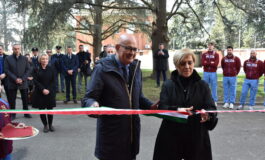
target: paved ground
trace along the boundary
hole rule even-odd
[[[54,122],[55,132],[43,133],[42,130],[42,125],[38,115],[33,115],[33,119],[25,119],[22,115],[18,115],[16,121],[23,122],[28,125],[32,125],[39,129],[40,131],[39,135],[33,138],[25,140],[15,141],[13,154],[14,160],[91,160],[95,160],[94,152],[96,129],[96,120],[83,115],[77,116],[63,116],[61,115],[55,116]],[[224,114],[219,114],[219,123],[215,130],[210,133],[212,143],[213,157],[214,160],[251,160],[249,159],[261,160],[265,160],[265,129],[264,125],[265,119],[265,113],[229,113]],[[141,150],[137,160],[151,160],[156,137],[161,121],[159,118],[141,116],[142,125],[141,140]],[[57,108],[79,107],[79,105],[70,104],[66,105],[59,103]],[[264,107],[259,106],[255,109],[260,109]]]

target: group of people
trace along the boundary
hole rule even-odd
[[[47,50],[46,54],[37,55],[38,48],[32,48],[33,56],[30,60],[25,57],[20,55],[20,45],[13,45],[13,54],[2,59],[0,46],[0,59],[1,65],[0,72],[0,77],[5,87],[8,100],[11,109],[15,109],[15,96],[18,89],[20,90],[24,109],[28,109],[27,99],[28,85],[29,81],[33,81],[34,87],[32,97],[32,106],[41,109],[51,109],[56,106],[55,98],[56,92],[59,92],[58,76],[60,75],[61,85],[61,91],[64,91],[63,81],[65,78],[66,90],[66,98],[65,103],[70,102],[70,83],[72,86],[73,102],[77,103],[75,81],[77,74],[86,79],[91,73],[91,78],[86,87],[86,93],[82,101],[82,107],[95,107],[106,106],[118,109],[150,109],[173,110],[184,112],[189,114],[187,123],[180,123],[167,119],[163,119],[155,142],[153,160],[175,160],[179,159],[192,160],[212,160],[210,137],[208,131],[213,130],[218,122],[217,114],[205,112],[208,110],[216,110],[217,94],[217,78],[216,71],[219,60],[219,56],[214,50],[214,43],[209,43],[207,52],[202,55],[202,64],[204,69],[203,80],[194,68],[196,60],[195,56],[192,50],[188,49],[183,49],[172,58],[176,69],[171,73],[171,77],[167,80],[165,71],[168,69],[164,65],[167,61],[169,55],[163,44],[159,44],[159,50],[154,54],[157,64],[162,64],[161,67],[157,67],[157,86],[160,86],[160,73],[162,73],[164,82],[161,89],[159,103],[152,102],[143,95],[142,88],[142,75],[140,67],[141,62],[136,59],[137,45],[136,39],[131,35],[121,35],[114,49],[116,53],[106,50],[111,47],[106,47],[97,61],[92,73],[90,67],[90,53],[85,52],[82,45],[79,46],[79,51],[76,55],[72,54],[72,48],[68,46],[66,55],[62,55],[60,46],[56,47],[57,53],[52,55],[51,50]],[[140,130],[141,128],[139,115],[101,115],[97,117],[97,128],[95,156],[100,160],[135,160],[139,152],[140,140]],[[228,54],[221,60],[221,64],[224,71],[224,95],[225,107],[233,108],[235,101],[235,91],[236,77],[240,70],[240,59],[233,55],[233,47],[228,46],[227,49]],[[246,76],[240,101],[243,108],[248,88],[251,88],[251,102],[255,101],[255,89],[254,85],[257,85],[258,79],[264,72],[263,63],[256,58],[256,53],[252,50],[250,59],[244,62],[244,69]],[[55,130],[52,124],[53,117],[50,115],[40,115],[44,127],[42,131],[46,132]],[[13,113],[10,118],[0,113],[0,120],[5,122],[0,127],[2,127],[16,117]],[[12,145],[8,141],[0,140],[0,148],[5,145]],[[0,155],[0,159],[10,156],[10,150],[6,149],[5,155]],[[30,118],[30,115],[24,114],[25,117]],[[194,114],[197,110],[201,114]],[[0,101],[1,105],[7,103]],[[9,121],[3,120],[7,117]]]
[[[243,63],[243,69],[245,73],[246,77],[245,77],[239,102],[241,104],[235,109],[244,109],[248,92],[250,90],[249,106],[249,110],[253,110],[253,105],[255,107],[256,95],[258,88],[259,82],[259,78],[264,74],[265,70],[265,61],[264,63],[260,60],[257,59],[257,53],[253,49],[250,53],[250,58]],[[234,106],[236,99],[237,75],[239,74],[241,67],[241,63],[240,58],[234,55],[232,46],[227,46],[227,55],[221,59],[221,66],[223,70],[223,95],[224,103],[223,107],[226,108],[234,109]],[[218,67],[219,61],[219,55],[214,49],[214,43],[212,42],[208,44],[208,51],[202,54],[201,62],[204,70],[203,74],[203,78],[209,85],[211,89],[213,99],[217,105],[218,98],[217,93],[217,74],[216,72]]]

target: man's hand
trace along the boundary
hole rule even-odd
[[[6,76],[6,74],[4,73],[0,75],[0,80],[4,79]]]
[[[67,71],[69,75],[73,75],[73,70],[69,70]]]
[[[97,107],[98,108],[99,107],[99,103],[96,101],[89,107]],[[100,115],[96,115],[90,114],[92,115],[88,115],[89,117],[94,118],[98,118],[99,116]]]
[[[203,123],[209,120],[209,115],[203,108],[200,113],[201,117],[201,121],[199,122]]]
[[[151,105],[150,109],[153,110],[157,110],[158,108],[159,103],[160,101],[159,100],[155,102],[155,103]]]
[[[16,80],[16,84],[22,84],[22,82],[23,82],[21,78],[17,78]]]
[[[98,108],[99,107],[99,103],[96,101],[89,107],[97,107]]]
[[[26,79],[30,80],[33,80],[33,77],[29,77]]]
[[[80,70],[82,69],[78,68],[78,72],[82,71]]]
[[[85,60],[84,63],[87,64],[89,63],[88,60]]]
[[[42,91],[44,95],[48,95],[49,94],[49,90],[45,89],[42,90],[44,91]]]

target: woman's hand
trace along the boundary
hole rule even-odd
[[[43,89],[43,93],[44,95],[48,95],[49,94],[49,90],[45,89]]]
[[[200,112],[201,117],[201,121],[199,122],[203,123],[209,120],[209,114],[205,111],[207,110],[202,109]]]
[[[178,108],[178,111],[182,112],[186,112],[189,113],[190,116],[193,115],[192,110],[193,110],[193,106],[189,107],[191,108]]]

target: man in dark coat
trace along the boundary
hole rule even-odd
[[[87,92],[83,100],[82,107],[87,107],[94,106],[92,107],[106,106],[119,109],[139,109],[140,107],[143,109],[149,109],[152,104],[149,100],[144,97],[142,93],[142,79],[139,60],[135,60],[136,52],[136,41],[134,37],[129,35],[121,35],[119,42],[116,46],[117,54],[101,59],[94,69],[92,73],[91,79],[88,84]],[[99,116],[97,120],[97,132],[95,156],[101,160],[134,160],[139,152],[140,130],[140,120],[138,115],[104,116]]]
[[[105,45],[103,46],[103,50],[99,55],[99,59],[101,59],[107,57],[107,51],[106,53],[107,45]]]
[[[32,52],[33,57],[32,55],[31,59],[32,63],[34,68],[35,69],[39,67],[38,54],[38,50],[39,52],[38,48],[35,47],[31,49],[33,50],[31,50]]]
[[[12,49],[13,49],[13,54],[7,57],[4,64],[4,69],[7,76],[8,88],[9,103],[11,109],[15,109],[16,104],[16,100],[17,90],[19,89],[20,91],[23,104],[23,108],[24,110],[28,110],[28,77],[30,73],[30,68],[29,63],[26,57],[21,55],[21,45],[15,44]],[[32,116],[28,114],[24,114],[24,117],[29,118]],[[16,116],[17,115],[13,114],[11,116],[14,120]]]
[[[8,93],[7,81],[6,78],[7,80],[6,75],[4,69],[4,62],[7,56],[4,52],[4,48],[1,44],[0,47],[0,75],[1,85],[3,85],[5,90],[6,96],[8,98],[9,98]]]
[[[77,54],[79,62],[78,73],[78,90],[79,94],[81,92],[82,84],[83,77],[84,77],[85,83],[85,87],[87,87],[87,79],[89,75],[90,77],[91,71],[90,65],[91,61],[91,54],[88,52],[84,51],[84,47],[85,46],[81,45],[79,47],[79,52]]]
[[[72,87],[72,94],[74,103],[77,103],[76,96],[76,78],[78,71],[79,63],[78,58],[77,56],[72,54],[72,47],[68,46],[67,49],[67,53],[62,59],[62,65],[63,73],[65,77],[66,87],[66,99],[64,102],[65,104],[69,102],[70,100],[70,83]]]
[[[56,74],[56,91],[58,94],[59,90],[59,75],[60,77],[60,82],[61,88],[61,92],[65,92],[64,91],[65,84],[64,79],[65,81],[62,69],[62,63],[61,65],[62,61],[63,55],[61,52],[61,48],[63,47],[59,46],[56,46],[56,53],[52,55],[51,60],[54,64],[54,66]]]
[[[159,44],[159,49],[154,53],[154,57],[156,64],[155,68],[156,72],[157,87],[161,86],[160,85],[160,76],[162,72],[163,80],[164,82],[167,79],[166,74],[166,72],[168,68],[168,59],[169,57],[168,50],[164,49],[164,44],[162,43]]]

